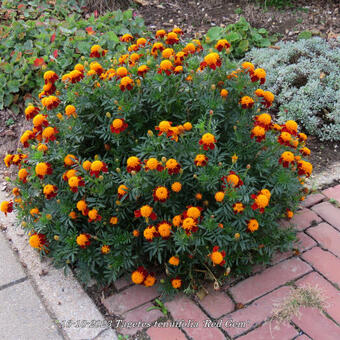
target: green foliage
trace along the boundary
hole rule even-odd
[[[256,0],[260,5],[266,9],[268,8],[266,7],[275,7],[279,9],[283,9],[287,7],[293,7],[294,5],[294,0]]]
[[[208,30],[206,37],[206,43],[210,46],[214,45],[217,41],[223,38],[228,40],[232,46],[231,49],[231,54],[234,58],[239,59],[244,57],[245,53],[253,47],[269,47],[272,43],[277,41],[277,37],[275,35],[271,37],[265,28],[258,29],[251,27],[244,17],[241,17],[237,23],[233,24],[229,24],[226,28],[218,27],[213,27]]]
[[[132,19],[132,11],[120,12],[122,11],[110,12],[96,19],[93,15],[87,19],[83,19],[77,12],[70,14],[71,7],[62,13],[64,1],[59,1],[60,5],[56,7],[35,1],[30,3],[31,6],[22,8],[17,11],[10,12],[7,22],[0,24],[0,108],[9,107],[15,112],[19,111],[17,104],[22,98],[29,99],[32,93],[37,96],[37,88],[42,87],[43,82],[41,76],[46,68],[53,68],[57,73],[62,73],[79,59],[82,55],[86,53],[93,44],[99,43],[112,54],[118,47],[119,40],[117,36],[127,33],[142,35],[145,30],[144,21],[139,17]],[[9,11],[2,8],[2,12]],[[13,6],[12,2],[6,4]]]
[[[56,81],[53,73],[44,74],[55,82],[58,97],[51,96],[41,99],[40,114],[33,117],[34,131],[25,132],[21,140],[28,157],[7,155],[5,161],[7,165],[20,163],[14,160],[21,159],[20,177],[14,181],[20,192],[14,203],[25,229],[31,232],[30,244],[52,258],[58,267],[67,267],[70,263],[82,280],[93,278],[102,283],[109,283],[126,273],[134,273],[135,283],[141,276],[145,285],[153,285],[153,275],[147,275],[139,266],[155,271],[157,276],[165,272],[166,278],[161,280],[163,291],[171,294],[177,291],[180,282],[184,293],[193,293],[206,279],[213,280],[218,286],[230,272],[234,275],[245,275],[255,263],[268,263],[275,250],[289,250],[295,235],[292,230],[280,228],[277,221],[287,214],[287,209],[295,210],[304,191],[302,186],[304,169],[296,166],[293,155],[297,156],[304,143],[293,137],[296,149],[278,142],[280,127],[272,125],[268,115],[254,118],[266,109],[262,98],[253,94],[261,84],[243,68],[230,61],[226,50],[207,54],[201,50],[199,41],[194,40],[195,51],[184,56],[182,60],[171,58],[178,68],[168,68],[169,74],[164,73],[165,66],[172,65],[171,61],[151,54],[153,39],[149,43],[123,58],[130,43],[117,43],[119,52],[98,58],[83,58],[83,79],[68,81],[71,74],[59,76],[63,81]],[[292,163],[285,168],[279,161],[284,151],[292,152]],[[176,54],[183,51],[183,43],[169,45],[165,46],[174,49]],[[75,107],[77,115],[66,114],[70,108],[64,111],[69,104]],[[244,108],[246,96],[254,98],[249,108]],[[259,139],[250,135],[259,129],[264,135]],[[292,135],[297,134],[293,121],[282,129],[293,127]],[[140,58],[135,64],[130,61],[137,52]],[[129,76],[120,79],[124,66]],[[202,155],[205,162],[198,164],[197,155]],[[23,179],[24,168],[28,172],[27,183]],[[52,127],[56,129],[49,135],[46,130]],[[68,162],[68,155],[73,155],[73,162]],[[52,173],[46,170],[47,164],[52,168]],[[90,170],[83,161],[90,161]],[[101,51],[100,45],[91,50]],[[41,148],[42,144],[48,147],[44,152]],[[261,202],[262,210],[254,202]],[[234,209],[238,202],[240,211]],[[105,71],[101,73],[99,62]],[[142,65],[146,73],[141,75]],[[7,210],[5,203],[0,209]]]

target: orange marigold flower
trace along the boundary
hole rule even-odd
[[[164,72],[169,76],[172,72],[174,68],[172,62],[170,60],[166,59],[161,61],[160,66],[158,72],[160,75],[163,71]]]
[[[154,273],[151,273],[147,275],[143,283],[145,287],[151,287],[155,284],[156,280],[156,277],[152,274]]]
[[[157,225],[157,230],[159,235],[164,239],[168,239],[170,237],[171,233],[171,224],[165,221],[161,222]]]
[[[134,237],[138,237],[140,234],[140,232],[136,229],[134,230],[133,231],[133,235]]]
[[[142,38],[137,39],[136,44],[138,47],[144,47],[146,45],[147,41],[146,39],[142,37]]]
[[[97,75],[101,75],[104,71],[104,69],[100,63],[96,62],[91,62],[90,65],[90,70],[94,71]],[[75,71],[74,71],[72,72],[77,72]]]
[[[220,191],[215,194],[215,199],[217,202],[221,202],[223,201],[225,196],[224,192]]]
[[[176,192],[180,192],[182,188],[182,184],[179,182],[174,182],[171,186],[172,191]]]
[[[132,156],[127,159],[127,170],[130,174],[132,171],[139,172],[141,169],[141,162],[138,157]]]
[[[248,73],[250,74],[254,74],[253,73],[255,69],[254,65],[252,63],[248,62],[243,62],[241,67]]]
[[[167,48],[163,50],[162,53],[162,58],[166,59],[170,59],[173,55],[174,57],[174,53],[175,53],[173,49],[171,48]]]
[[[222,183],[223,181],[222,188],[225,189],[226,187],[226,185],[228,185],[232,187],[237,188],[243,185],[243,181],[241,179],[234,171],[230,171],[228,175],[229,176],[223,176],[221,179]]]
[[[159,186],[153,190],[153,195],[154,201],[165,202],[169,197],[169,191],[166,187],[162,186]]]
[[[189,43],[183,48],[183,52],[185,52],[187,54],[192,53],[190,54],[194,54],[196,50],[196,47],[194,43]]]
[[[229,91],[225,89],[221,89],[220,94],[220,95],[222,98],[226,98],[227,97],[229,92],[227,92]]]
[[[46,71],[44,74],[44,78],[45,84],[50,83],[55,83],[58,78],[59,78],[57,74],[53,71]]]
[[[268,130],[271,125],[271,115],[268,114],[268,113],[265,113],[255,116],[256,125],[258,125]]]
[[[313,168],[312,164],[303,160],[299,160],[297,164],[298,170],[298,175],[306,175],[306,177],[309,177],[311,174],[313,170]]]
[[[168,135],[169,131],[170,131],[172,122],[166,121],[161,121],[158,126],[154,127],[156,128],[154,129],[159,131],[159,136],[163,134],[163,133],[167,135]]]
[[[176,66],[174,70],[174,74],[178,74],[183,73],[183,67],[181,66]]]
[[[279,163],[283,165],[283,167],[284,167],[288,168],[290,164],[294,163],[295,162],[295,158],[293,153],[289,151],[287,151],[282,153],[280,159],[279,158]]]
[[[62,177],[64,181],[68,181],[71,177],[76,176],[77,176],[77,170],[75,169],[71,169],[67,171],[63,174],[63,176]]]
[[[32,208],[30,211],[30,215],[33,217],[39,217],[40,213],[39,209],[37,208]]]
[[[221,60],[219,55],[217,54],[219,53],[209,53],[208,55],[204,57],[204,61],[200,64],[200,69],[203,69],[208,66],[209,67],[214,70],[217,68],[215,67],[220,67],[221,65]]]
[[[56,140],[56,135],[58,132],[58,130],[57,129],[50,126],[47,126],[42,132],[42,137],[44,138],[45,142],[54,141]],[[48,149],[46,145],[44,146]],[[42,147],[43,149],[45,148],[43,147]],[[42,145],[41,143],[40,145]],[[45,149],[44,151],[46,151]]]
[[[133,283],[138,284],[142,284],[147,276],[148,274],[144,267],[140,266],[131,274],[131,279]]]
[[[77,63],[74,67],[74,70],[76,70],[80,72],[84,72],[85,68],[84,69],[84,65],[78,63],[78,65]]]
[[[286,211],[287,218],[290,219],[294,216],[294,215],[293,211],[289,210],[288,208]]]
[[[162,29],[161,30],[157,30],[155,36],[157,38],[161,38],[165,37],[166,33],[166,31]]]
[[[163,169],[163,167],[159,161],[155,158],[151,158],[147,160],[145,160],[145,171],[152,170],[162,171]]]
[[[52,174],[52,169],[50,164],[49,163],[41,162],[36,165],[35,170],[36,175],[40,178],[43,179],[45,175],[49,175]]]
[[[7,154],[4,158],[4,162],[6,166],[6,167],[10,167],[10,166],[12,163],[14,157],[15,156],[11,154]]]
[[[35,128],[41,130],[44,125],[44,127],[48,126],[47,115],[46,115],[39,114],[34,117],[32,122]]]
[[[290,146],[290,143],[292,139],[292,137],[290,133],[282,130],[283,132],[282,131],[279,137],[278,136],[278,141],[280,144]]]
[[[82,177],[80,176],[73,176],[68,179],[68,183],[71,191],[75,193],[78,192],[78,187],[83,186],[85,186],[85,183]]]
[[[175,289],[179,289],[182,285],[182,280],[178,278],[174,278],[176,279],[172,279],[171,282],[173,288]]]
[[[88,217],[89,217],[88,221],[90,222],[94,222],[101,221],[102,217],[101,217],[96,209],[92,209],[88,211]]]
[[[101,252],[104,254],[108,254],[110,251],[110,247],[107,245],[103,245],[101,248]]]
[[[56,87],[55,87],[54,83],[51,83],[50,82],[46,83],[43,87],[43,93],[46,97],[46,95],[50,95],[54,93],[56,91]]]
[[[57,196],[57,187],[54,185],[48,184],[44,186],[43,191],[44,194],[46,199],[50,199]]]
[[[174,174],[178,174],[180,172],[181,168],[180,164],[174,159],[170,158],[172,159],[167,160],[165,166],[168,171],[168,172],[170,175]]]
[[[238,203],[233,204],[233,210],[235,214],[242,213],[244,209],[244,205],[240,202],[236,202]]]
[[[254,138],[255,136],[256,142],[261,142],[266,136],[266,132],[265,128],[259,125],[256,125],[251,131],[251,138]]]
[[[311,154],[311,150],[309,148],[305,147],[302,148],[298,151],[300,151],[302,155],[309,156]]]
[[[261,193],[257,195],[253,194],[252,193],[251,198],[255,200],[254,201],[253,205],[251,206],[253,210],[255,210],[259,209],[260,213],[262,213],[264,212],[264,208],[268,206],[269,202],[269,199],[267,195]]]
[[[207,165],[208,159],[209,158],[205,155],[203,154],[199,154],[195,156],[194,164],[197,166],[202,166],[200,167]]]
[[[172,223],[175,227],[179,227],[181,225],[182,221],[182,217],[181,215],[177,215],[172,219]]]
[[[121,79],[119,87],[120,87],[121,91],[130,90],[128,91],[132,90],[133,86],[134,86],[134,82],[130,77],[126,76]]]
[[[80,247],[84,249],[85,248],[90,245],[90,238],[91,238],[90,234],[84,233],[83,233],[76,237],[76,242]]]
[[[296,136],[297,135],[298,125],[294,120],[288,120],[284,125],[282,129],[282,131],[285,131],[291,134],[292,135]]]
[[[225,251],[219,251],[219,247],[214,245],[212,253],[208,255],[212,261],[214,266],[217,265],[221,265],[222,267],[225,263],[225,261],[224,259],[226,255]]]
[[[28,182],[27,181],[28,173],[26,169],[20,169],[18,173],[19,180],[23,182],[24,183]]]
[[[29,145],[28,141],[32,139],[34,139],[34,133],[30,130],[26,130],[20,138],[20,141],[23,145],[23,147],[28,147]]]
[[[128,187],[125,185],[123,184],[119,186],[117,192],[118,190],[118,198],[120,199],[125,195],[126,195],[128,191]]]
[[[175,44],[179,42],[178,35],[174,32],[169,32],[166,37],[166,44],[171,45]]]
[[[307,139],[307,135],[303,133],[299,133],[298,136],[300,142],[305,142]]]
[[[254,231],[258,230],[259,226],[259,224],[257,220],[255,219],[250,219],[247,224],[248,228],[249,231],[253,233]]]
[[[143,233],[144,238],[148,241],[152,241],[155,236],[158,236],[156,228],[153,226],[149,226],[146,228],[145,229]]]
[[[152,207],[148,205],[144,205],[139,209],[134,211],[134,214],[136,218],[141,217],[143,217],[147,220],[149,218],[153,219],[151,220],[155,220],[157,219],[157,215],[154,212]]]
[[[65,156],[64,161],[64,165],[67,166],[71,166],[77,163],[78,159],[76,158],[77,157],[71,154],[69,154]]]
[[[77,218],[77,215],[75,211],[71,211],[69,214],[69,217],[74,220],[75,219]]]
[[[133,40],[133,36],[130,34],[124,34],[121,38],[120,36],[120,41],[125,42],[131,42],[129,41]]]
[[[114,217],[111,217],[109,223],[110,221],[110,224],[114,225],[118,224],[118,218],[116,216],[112,216]]]
[[[93,162],[92,163],[90,169],[90,175],[93,176],[93,175],[97,178],[98,178],[100,173],[102,172],[107,173],[108,171],[108,169],[106,163],[98,160],[97,160]]]
[[[14,187],[12,190],[12,194],[15,196],[20,196],[20,189],[18,187]]]
[[[124,119],[116,118],[118,119],[114,119],[110,127],[112,133],[118,134],[122,132],[126,129],[127,129],[128,125],[125,121]]]
[[[189,217],[195,219],[193,220],[197,220],[201,215],[201,212],[202,208],[196,207],[195,207],[192,206],[187,209],[186,214],[184,214],[185,217]]]
[[[94,57],[98,58],[102,56],[106,56],[105,55],[107,52],[107,50],[101,49],[103,48],[99,45],[93,45],[91,48],[90,53],[90,57]]]
[[[205,133],[202,137],[199,142],[200,145],[203,145],[203,149],[205,150],[214,149],[215,147],[215,143],[217,142],[214,135],[210,133]]]
[[[220,41],[219,39],[215,46],[215,47],[220,53],[223,49],[227,50],[231,47],[230,43],[226,40],[225,39],[221,39]]]
[[[183,62],[186,55],[185,52],[182,51],[178,52],[175,56],[175,65],[182,65],[182,61]]]
[[[38,233],[34,233],[30,236],[29,243],[32,248],[38,249],[40,250],[45,249],[47,242],[46,237],[44,234]]]
[[[141,65],[140,67],[139,65],[137,72],[139,76],[144,77],[145,75],[150,69],[147,65]]]
[[[183,129],[184,127],[185,131],[190,131],[192,128],[192,124],[189,122],[187,122],[183,124]]]
[[[247,96],[243,96],[240,101],[241,107],[244,109],[250,109],[252,108],[254,104],[254,100],[251,97]]]
[[[239,157],[235,154],[230,158],[232,159],[232,163],[235,164],[237,162],[238,158]]]
[[[177,256],[173,256],[169,259],[168,263],[174,266],[178,266],[180,262],[179,258]]]
[[[41,102],[42,104],[47,110],[51,110],[57,107],[60,103],[60,99],[57,97],[52,95],[47,97],[42,98]]]
[[[38,113],[39,115],[40,110],[39,108],[32,105],[29,105],[25,110],[25,116],[27,120],[33,119]]]
[[[260,84],[264,84],[266,79],[266,73],[264,69],[260,68],[256,69],[255,70],[251,75],[251,80],[252,82],[256,82],[256,81],[260,80]]]
[[[82,165],[82,166],[85,171],[89,171],[91,167],[91,164],[93,164],[89,161],[87,160],[83,162]]]
[[[275,97],[273,93],[269,91],[264,91],[263,94],[263,105],[267,108],[269,108],[272,104],[274,100]]]
[[[13,202],[3,201],[0,206],[0,208],[1,212],[3,212],[7,217],[7,213],[11,213],[13,210]]]
[[[77,116],[76,110],[75,106],[71,105],[67,105],[65,109],[65,113],[68,117],[72,115],[75,119]]]
[[[263,189],[259,192],[264,195],[269,199],[267,200],[270,200],[271,196],[271,192],[267,189]]]
[[[189,217],[186,217],[182,222],[182,227],[185,231],[188,236],[189,234],[190,236],[191,232],[196,232],[198,229],[197,223],[193,218]]]
[[[154,55],[152,56],[157,57],[158,55],[158,51],[160,51],[160,52],[164,50],[164,45],[162,43],[158,42],[154,44],[151,50],[151,55]]]

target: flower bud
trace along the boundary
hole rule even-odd
[[[131,175],[136,175],[136,171],[134,170],[132,170],[131,173]]]
[[[53,219],[52,218],[52,215],[50,214],[46,214],[46,218],[49,220]]]
[[[99,159],[99,155],[97,153],[94,157],[95,160],[98,160]]]
[[[163,156],[161,159],[161,160],[164,164],[167,160],[167,158]]]
[[[215,111],[211,110],[209,112],[210,115],[213,115],[213,112]]]
[[[148,130],[148,136],[151,137],[154,135],[152,130]]]
[[[214,84],[211,85],[211,90],[215,90],[216,89],[216,85]]]
[[[119,173],[121,172],[121,169],[120,168],[116,168],[116,172]]]
[[[100,181],[103,181],[104,177],[105,176],[101,175],[98,177]]]
[[[71,262],[68,258],[66,261],[67,264],[70,264]]]
[[[27,223],[24,221],[22,221],[21,224],[24,228],[25,227],[27,226]]]
[[[246,168],[249,169],[251,168],[251,165],[249,164],[247,164]]]
[[[107,118],[111,118],[111,113],[110,112],[106,112],[106,116]]]
[[[117,204],[115,205],[119,205],[117,206],[121,205],[121,203],[118,199],[115,203]]]
[[[18,153],[21,153],[22,151],[21,147],[20,149],[19,147],[17,150]]]
[[[183,173],[183,169],[181,168],[179,171],[180,175],[181,174]]]
[[[104,147],[106,151],[109,151],[111,148],[109,144],[104,144]]]
[[[210,205],[209,204],[209,202],[210,201],[207,200],[203,201],[203,204],[206,206]]]
[[[54,240],[58,241],[59,240],[59,236],[58,235],[54,235]]]

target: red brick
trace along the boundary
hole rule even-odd
[[[339,185],[332,187],[329,188],[321,192],[324,194],[324,195],[330,199],[332,199],[337,200],[340,204],[340,183]]]
[[[289,324],[280,324],[276,322],[266,322],[266,323],[245,335],[238,338],[237,340],[269,340],[267,339],[276,340],[290,340],[294,338],[298,333],[294,327]]]
[[[262,272],[254,276],[247,278],[229,289],[235,300],[237,302],[245,304],[259,297],[281,285],[282,285],[291,280],[295,279],[312,270],[310,266],[302,261],[298,258],[292,258],[279,263],[272,267],[268,268]]]
[[[197,327],[183,327],[183,330],[191,337],[195,340],[224,340],[225,336],[223,334],[218,328],[214,327],[211,328],[203,326],[205,325],[204,321],[210,319],[201,310],[195,303],[188,298],[183,296],[179,296],[171,301],[165,304],[170,312],[174,320],[177,321],[184,320],[184,322],[188,322],[188,320],[191,320],[195,326],[197,322]]]
[[[300,206],[306,208],[308,208],[318,203],[324,199],[325,199],[325,196],[319,193],[314,193],[316,194],[311,194],[307,196],[305,200],[300,203]]]
[[[222,291],[221,290],[217,291],[210,287],[208,290],[209,294],[202,299],[204,300],[199,301],[199,303],[204,310],[208,313],[211,318],[215,318],[216,319],[234,310],[234,304],[230,298]]]
[[[229,336],[234,337],[243,334],[251,328],[261,323],[266,320],[272,315],[273,307],[273,303],[276,303],[283,299],[290,294],[290,290],[288,287],[282,287],[262,297],[246,307],[238,310],[228,315],[221,319],[222,327],[228,334]],[[244,322],[246,323],[245,327],[228,327],[228,320],[232,320],[239,323]]]
[[[321,246],[323,248],[327,249],[332,252],[336,255],[340,257],[340,232],[339,232],[327,223],[322,223],[314,227],[308,228],[307,233],[317,240],[317,241]]]
[[[152,300],[156,298],[159,294],[155,286],[151,287],[146,287],[138,285],[133,286],[128,288],[119,293],[113,295],[103,300],[102,302],[108,311],[112,314],[120,315],[143,304]]]
[[[181,331],[177,328],[172,327],[170,328],[164,328],[152,327],[147,330],[147,333],[151,339],[152,340],[185,340],[187,339],[182,331]]]
[[[318,271],[326,277],[332,282],[340,286],[340,259],[335,256],[329,252],[325,251],[318,247],[315,247],[310,250],[302,254],[302,258],[308,262]]]
[[[132,284],[132,283],[131,279],[127,276],[123,276],[114,282],[114,285],[115,287],[118,291],[122,289],[127,287]]]
[[[149,311],[146,309],[153,306],[150,302],[145,305],[141,306],[126,313],[123,318],[126,323],[130,323],[130,325],[123,324],[123,327],[117,329],[120,333],[128,335],[133,335],[138,331],[144,329],[142,328],[150,327],[153,322],[160,318],[164,316],[162,312],[156,309]],[[133,323],[137,323],[137,326],[133,326]]]
[[[311,340],[307,335],[303,334],[304,335],[301,335],[294,340]]]
[[[317,244],[314,240],[303,232],[298,232],[297,235],[297,240],[294,246],[301,252],[311,248]],[[289,251],[285,252],[276,252],[272,259],[272,263],[275,264],[295,255],[296,254],[292,251]]]
[[[318,216],[312,211],[308,209],[303,209],[296,212],[296,213],[290,221],[290,223],[294,225],[297,230],[303,230],[309,227],[314,223],[317,222],[315,223],[321,222],[321,220],[319,216]]]
[[[313,287],[318,287],[322,292],[322,294],[325,298],[326,305],[325,306],[325,310],[334,320],[340,324],[340,292],[331,284],[326,280],[319,274],[315,272],[312,272],[299,280],[295,282],[299,286],[307,286],[309,285]]]
[[[295,317],[292,320],[301,330],[313,339],[317,340],[321,340],[325,339],[330,340],[339,340],[340,328],[332,321],[315,308],[300,308],[301,318]]]
[[[313,210],[327,222],[336,228],[340,231],[340,209],[328,202],[323,202],[319,204],[312,207]]]

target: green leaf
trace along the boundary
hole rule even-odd
[[[14,79],[7,82],[7,87],[9,91],[9,92],[14,93],[15,93],[19,92],[19,88],[20,84],[18,80]]]
[[[299,33],[298,37],[299,41],[301,39],[310,39],[312,36],[312,32],[311,32],[307,30],[305,31],[303,31]]]
[[[244,52],[248,50],[249,46],[249,41],[247,40],[243,40],[239,43],[238,47],[240,50]]]
[[[241,38],[240,34],[236,32],[231,32],[227,34],[226,37],[226,38],[230,43],[240,40]]]
[[[219,27],[213,27],[209,29],[206,36],[212,40],[214,41],[217,40],[221,39],[223,34],[223,28]]]

